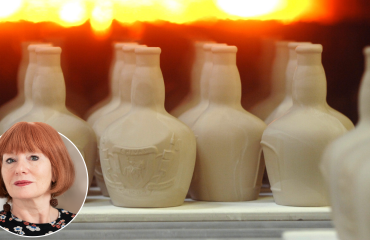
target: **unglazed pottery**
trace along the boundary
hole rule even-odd
[[[17,75],[17,95],[12,99],[4,104],[0,107],[0,120],[1,120],[7,115],[15,109],[21,106],[24,102],[25,97],[24,96],[24,84],[26,72],[29,62],[29,58],[28,45],[32,44],[32,42],[22,42],[21,47],[22,52],[21,57],[20,66],[19,64]]]
[[[178,117],[188,110],[199,104],[201,98],[200,93],[200,83],[203,66],[205,62],[205,54],[203,48],[204,45],[212,42],[194,42],[194,58],[190,78],[190,92],[180,104],[174,109],[170,112],[172,116]]]
[[[123,55],[124,65],[121,72],[119,80],[120,96],[120,104],[117,108],[110,112],[102,116],[97,120],[93,126],[93,128],[96,134],[99,145],[100,138],[106,128],[112,123],[121,117],[129,111],[131,107],[131,84],[136,65],[135,48],[140,47],[145,47],[145,45],[127,45],[123,47]],[[97,158],[95,170],[95,174],[98,185],[101,189],[103,196],[109,196],[107,189],[105,185],[101,167],[99,155],[98,154]]]
[[[340,239],[354,240],[365,239],[370,236],[369,228],[370,224],[370,207],[369,203],[370,195],[369,186],[370,180],[369,176],[370,166],[369,156],[370,142],[370,109],[369,105],[370,99],[370,47],[364,48],[365,62],[365,71],[362,80],[359,97],[359,121],[355,129],[349,132],[329,145],[323,156],[322,166],[322,170],[328,184],[332,209],[332,218]]]
[[[100,159],[104,178],[112,203],[117,206],[128,207],[164,207],[177,206],[182,204],[188,191],[195,164],[195,137],[189,128],[164,110],[164,83],[159,63],[160,47],[135,48],[136,58],[136,67],[133,78],[131,93],[131,109],[127,114],[114,122],[104,132],[100,140]]]
[[[276,119],[282,116],[291,108],[293,104],[292,95],[292,88],[294,73],[297,66],[297,55],[295,50],[297,46],[301,45],[310,44],[309,42],[291,42],[288,44],[289,52],[289,59],[286,71],[286,89],[285,91],[286,95],[284,99],[280,104],[270,115],[265,121],[266,124],[269,124]],[[340,120],[347,130],[353,129],[354,127],[353,123],[344,115],[331,107],[326,103],[328,109],[331,114]]]
[[[250,112],[258,117],[263,120],[265,120],[283,100],[285,96],[285,74],[288,62],[289,55],[288,42],[286,41],[277,41],[275,45],[275,56],[272,67],[271,76],[271,92],[268,98],[259,103],[250,109]]]
[[[10,128],[13,124],[15,120],[27,114],[31,110],[33,105],[32,98],[32,85],[34,76],[35,76],[37,64],[36,54],[35,49],[39,46],[51,46],[51,44],[44,43],[46,44],[32,44],[28,46],[29,58],[29,63],[26,71],[24,83],[24,88],[23,90],[25,99],[23,105],[16,108],[10,113],[6,116],[0,121],[0,134],[2,134],[6,131],[3,130]]]
[[[208,94],[209,88],[209,79],[210,77],[213,64],[212,59],[213,55],[211,50],[212,46],[219,45],[227,45],[225,44],[215,44],[212,43],[208,44],[204,44],[203,49],[205,53],[205,62],[203,66],[201,76],[200,83],[201,99],[199,103],[179,116],[178,118],[188,126],[191,128],[199,117],[205,110],[208,106],[209,102],[209,92]]]
[[[321,61],[322,46],[319,44],[297,46],[296,50],[298,59],[297,68],[294,75],[292,92],[293,100],[293,106],[285,115],[272,122],[267,128],[263,134],[261,142],[265,159],[267,171],[271,185],[271,189],[276,203],[281,205],[298,206],[325,206],[329,205],[325,183],[319,169],[319,165],[322,153],[327,145],[332,141],[348,131],[341,122],[331,114],[327,106],[326,99],[326,79],[324,70]]]
[[[96,138],[93,130],[86,122],[69,112],[66,108],[65,103],[66,93],[64,79],[60,63],[61,48],[57,47],[36,47],[37,67],[36,75],[33,80],[32,89],[32,94],[33,106],[30,112],[24,116],[16,120],[13,124],[20,121],[33,122],[43,122],[48,124],[61,133],[74,143],[81,153],[85,161],[89,176],[89,183],[91,183],[94,171],[97,148]]]
[[[295,49],[297,46],[305,44],[312,44],[309,42],[290,42],[288,43],[289,55],[288,62],[285,73],[285,97],[281,103],[275,109],[265,120],[265,124],[269,124],[274,120],[280,117],[286,113],[292,106],[293,105],[292,94],[292,88],[294,73],[297,66],[297,55]]]
[[[124,65],[122,47],[126,45],[137,45],[137,43],[123,42],[113,44],[114,50],[113,67],[112,65],[109,72],[110,82],[110,94],[107,99],[105,99],[100,103],[92,107],[92,109],[88,111],[87,116],[88,116],[87,121],[90,125],[90,126],[94,126],[95,121],[105,114],[117,108],[120,103],[119,82],[120,74]]]
[[[236,56],[237,48],[234,46],[212,46],[213,60],[213,65],[209,81],[209,107],[203,112],[194,125],[192,129],[197,139],[197,155],[195,168],[191,186],[189,192],[191,197],[196,200],[229,202],[238,201],[244,201],[257,199],[260,190],[264,168],[264,162],[260,161],[261,149],[260,142],[262,134],[266,126],[263,121],[243,109],[241,105],[241,85],[239,73],[236,64]]]

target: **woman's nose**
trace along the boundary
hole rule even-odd
[[[25,157],[24,156],[20,156],[18,159],[15,170],[15,173],[19,175],[19,174],[23,174],[28,172],[28,164]]]

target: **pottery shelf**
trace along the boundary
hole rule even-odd
[[[161,208],[126,208],[113,206],[109,198],[98,195],[90,194],[87,198],[84,206],[74,221],[76,223],[111,222],[180,222],[203,221],[297,221],[301,220],[306,221],[330,221],[330,207],[293,207],[277,205],[274,201],[271,193],[261,193],[260,197],[256,201],[240,202],[215,202],[195,201],[190,199],[186,199],[183,205],[177,207]]]

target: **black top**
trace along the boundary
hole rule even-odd
[[[19,235],[30,236],[36,236],[47,235],[56,231],[66,226],[70,222],[72,221],[75,216],[75,214],[65,210],[61,209],[57,209],[59,213],[58,218],[54,221],[50,223],[35,224],[24,221],[20,219],[15,216],[10,212],[6,212],[2,211],[0,213],[0,226],[4,229],[8,231]]]

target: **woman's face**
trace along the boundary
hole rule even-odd
[[[52,172],[50,160],[46,156],[41,153],[34,153],[26,152],[28,153],[10,154],[5,154],[3,155],[1,172],[5,186],[10,196],[14,199],[31,199],[40,197],[46,194],[51,195],[46,191],[50,190],[52,179]]]

